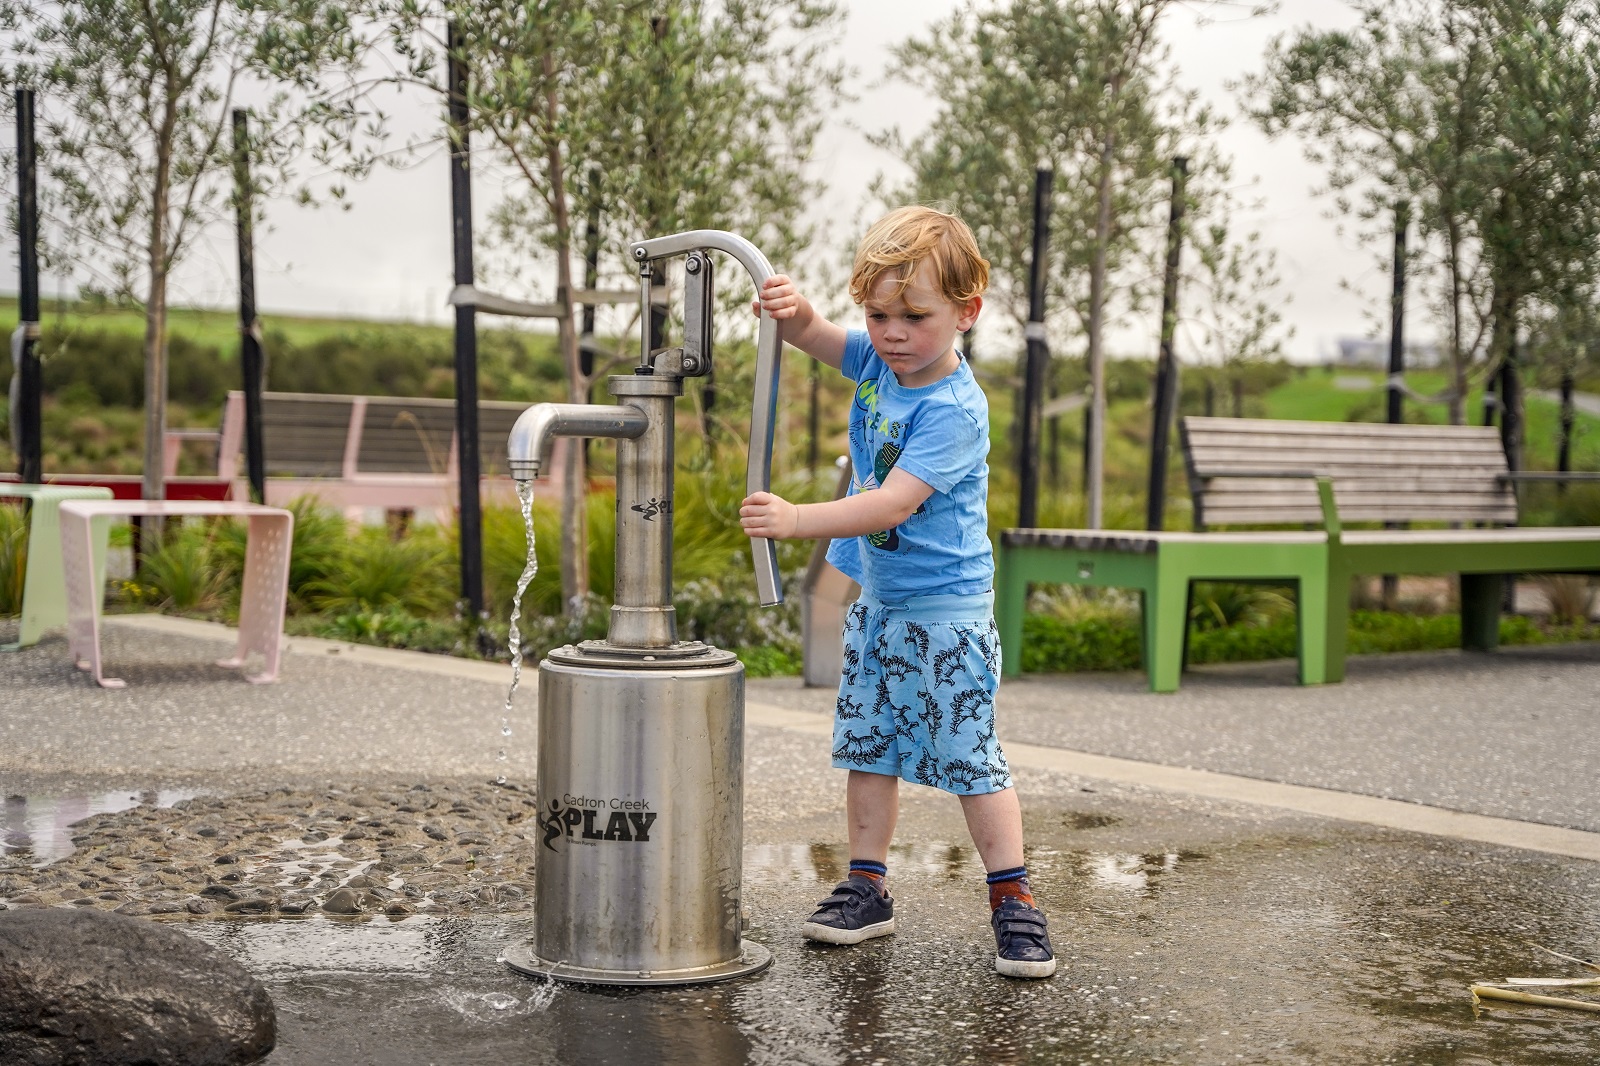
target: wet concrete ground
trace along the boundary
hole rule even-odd
[[[1396,829],[1424,804],[1576,828],[1580,844],[1595,830],[1593,719],[1600,700],[1600,647],[1508,651],[1491,658],[1438,655],[1353,660],[1346,685],[1297,689],[1283,664],[1198,671],[1174,697],[1144,694],[1135,675],[1031,679],[1001,688],[1001,737],[1019,749],[1095,751],[1159,768],[1164,764],[1395,798],[1395,819],[1377,825],[1157,788],[1129,772],[1115,781],[1050,770],[1042,757],[1014,758],[1037,892],[1052,921],[1061,969],[1051,981],[1022,983],[994,976],[981,874],[954,800],[908,785],[890,872],[900,932],[855,948],[819,948],[801,941],[796,926],[843,872],[842,775],[830,769],[820,729],[831,697],[782,680],[750,684],[745,876],[751,936],[775,953],[770,971],[725,985],[643,992],[552,986],[515,975],[496,960],[501,949],[532,934],[523,916],[189,921],[182,928],[232,954],[265,981],[279,1009],[279,1044],[267,1064],[702,1063],[1593,1063],[1600,1032],[1597,1016],[1528,1007],[1473,1012],[1468,983],[1516,975],[1579,976],[1580,969],[1529,944],[1587,958],[1600,956],[1600,864],[1583,858]],[[495,759],[508,669],[347,651],[298,640],[278,686],[250,687],[204,662],[224,650],[205,629],[116,625],[106,647],[130,688],[99,691],[69,667],[61,641],[0,660],[0,792],[45,796],[119,788],[231,790],[317,780],[479,782],[501,770],[526,777],[533,767],[531,696],[518,701],[507,762]]]

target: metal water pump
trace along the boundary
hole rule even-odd
[[[671,594],[674,472],[674,405],[685,380],[711,371],[713,286],[709,251],[725,252],[742,265],[758,288],[774,272],[764,255],[744,238],[721,230],[696,230],[631,244],[641,283],[641,362],[632,374],[608,379],[616,405],[538,404],[523,412],[510,437],[509,462],[514,479],[532,479],[548,461],[556,436],[617,438],[615,589],[607,638],[553,649],[539,665],[537,798],[538,828],[534,939],[503,951],[506,963],[521,972],[587,984],[668,985],[713,982],[757,972],[771,963],[770,951],[741,937],[744,670],[735,655],[697,641],[678,641]],[[761,313],[747,472],[748,492],[769,489],[782,342],[778,322]],[[682,347],[651,350],[649,324],[653,282],[660,260],[685,257],[685,327]],[[751,540],[761,605],[782,601],[775,547],[769,540]]]

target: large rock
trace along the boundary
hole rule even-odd
[[[12,1066],[225,1066],[254,1062],[269,1053],[275,1044],[276,1015],[265,988],[238,964],[203,943],[157,923],[94,910],[28,907],[0,912],[0,1062]]]

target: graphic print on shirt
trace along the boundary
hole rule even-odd
[[[902,449],[898,441],[903,438],[908,425],[883,417],[878,410],[879,391],[876,379],[867,379],[858,384],[854,401],[856,406],[865,413],[861,426],[863,438],[860,443],[864,449],[869,449],[875,437],[887,438],[874,455],[872,472],[854,485],[855,492],[868,491],[882,486],[901,455]],[[899,551],[900,541],[896,528],[867,534],[865,540],[874,548],[889,552]],[[914,514],[923,514],[926,504],[918,506]]]

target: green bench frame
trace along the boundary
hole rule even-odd
[[[1299,532],[1207,531],[1193,533],[1010,529],[997,538],[997,614],[1007,677],[1019,674],[1027,588],[1032,582],[1130,588],[1140,592],[1143,656],[1151,691],[1176,691],[1183,666],[1193,581],[1274,581],[1296,586],[1299,679],[1302,685],[1341,681],[1345,675],[1351,578],[1369,574],[1440,574],[1460,576],[1463,649],[1489,652],[1496,647],[1505,575],[1522,573],[1600,573],[1600,527],[1504,528],[1517,520],[1516,481],[1553,476],[1510,474],[1496,429],[1491,427],[1425,426],[1190,417],[1179,423],[1198,530],[1210,525],[1304,525]],[[1389,528],[1412,522],[1449,523],[1456,528]],[[1595,480],[1600,474],[1561,475],[1564,480]],[[1343,529],[1348,521],[1386,528]]]

